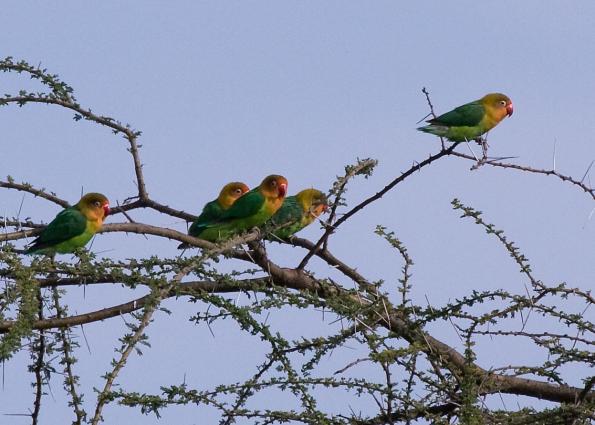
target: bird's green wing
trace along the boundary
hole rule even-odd
[[[202,211],[197,220],[193,222],[188,232],[190,236],[198,236],[203,229],[209,224],[220,219],[222,216],[224,211],[216,199],[213,201],[209,202],[204,206]]]
[[[270,220],[271,224],[276,227],[289,223],[294,222],[299,222],[302,217],[303,211],[297,200],[296,196],[291,196],[284,199],[282,206],[277,211]]]
[[[28,250],[30,252],[54,246],[58,244],[80,235],[85,232],[87,223],[85,216],[79,210],[74,207],[70,207],[59,213],[55,218],[34,241]]]
[[[236,219],[240,219],[252,216],[258,213],[266,202],[264,197],[258,188],[248,192],[236,200],[230,208],[224,211],[219,222],[222,222]]]
[[[437,117],[437,118],[426,121],[436,125],[441,125],[451,127],[466,126],[471,127],[479,125],[485,114],[485,110],[482,104],[477,101],[474,101],[458,107],[451,111]]]
[[[199,222],[207,222],[219,219],[225,210],[222,208],[217,200],[215,200],[206,204],[197,220]]]
[[[281,239],[285,239],[302,229],[302,225],[301,222],[303,214],[303,210],[296,197],[294,196],[286,197],[282,205],[267,223],[267,230],[273,233],[274,236]]]

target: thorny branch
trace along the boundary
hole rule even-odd
[[[73,349],[70,337],[69,327],[62,327],[59,332],[59,337],[61,341],[63,357],[61,363],[63,363],[65,372],[64,385],[71,398],[71,402],[76,419],[72,424],[79,425],[85,421],[87,415],[85,411],[82,407],[82,398],[79,394],[77,388],[78,379],[73,372],[73,365],[75,361],[73,354]],[[57,287],[52,287],[52,297],[57,319],[62,319],[64,315],[64,310],[60,303],[60,294]]]
[[[595,200],[595,189],[586,184],[584,176],[581,180],[562,174],[555,170],[540,169],[528,166],[503,162],[498,160],[488,160],[483,162],[483,164],[507,169],[512,169],[530,173],[554,176],[563,181],[568,182],[580,188],[581,189]],[[470,155],[458,152],[453,152],[451,155],[469,160],[475,161],[474,157]],[[588,174],[590,167],[589,168],[586,173]]]
[[[304,258],[297,269],[303,269],[307,264],[309,260],[328,238],[341,224],[345,222],[358,212],[373,202],[383,197],[388,192],[411,175],[439,159],[452,153],[456,146],[456,143],[447,148],[442,150],[435,154],[431,155],[424,160],[416,164],[389,183],[380,191],[364,200],[347,212],[333,224],[328,226],[324,233],[309,253]]]
[[[46,349],[46,342],[44,330],[40,330],[38,341],[38,346],[34,348],[35,363],[33,367],[35,378],[35,391],[34,408],[32,414],[32,424],[37,425],[40,411],[41,409],[41,403],[43,392],[43,377],[44,357]],[[43,299],[39,290],[38,292],[38,304],[39,312],[38,310],[39,319],[43,321]]]
[[[368,175],[376,164],[373,160],[364,160],[347,170],[333,187],[334,201],[323,235],[316,243],[292,236],[290,243],[307,251],[298,268],[285,268],[271,261],[264,246],[258,242],[262,235],[253,231],[218,246],[171,229],[135,222],[105,224],[101,232],[135,233],[183,242],[203,250],[201,255],[169,261],[135,260],[136,264],[106,263],[81,255],[78,267],[37,261],[25,265],[10,244],[0,251],[0,277],[5,280],[6,289],[0,296],[0,344],[3,350],[19,350],[19,339],[38,331],[39,341],[35,371],[37,390],[32,417],[35,424],[41,402],[43,355],[45,348],[44,331],[58,328],[66,377],[65,383],[78,424],[85,420],[86,415],[75,385],[77,380],[72,369],[73,358],[68,333],[72,327],[143,310],[125,337],[97,399],[91,424],[101,423],[103,408],[119,394],[112,386],[132,353],[146,340],[145,331],[163,299],[184,296],[220,307],[220,314],[206,314],[200,320],[208,324],[218,318],[231,318],[272,345],[271,357],[252,378],[239,386],[222,387],[209,393],[186,392],[184,385],[163,396],[137,397],[123,391],[119,393],[130,404],[155,413],[178,397],[178,404],[194,403],[216,406],[231,424],[237,418],[261,418],[266,424],[291,420],[306,423],[381,424],[447,417],[462,408],[461,383],[470,383],[476,387],[476,396],[504,393],[522,395],[585,407],[572,413],[578,419],[595,403],[594,379],[587,380],[583,388],[561,385],[556,375],[553,383],[520,376],[540,372],[534,367],[484,369],[451,346],[431,336],[423,327],[429,323],[453,317],[473,323],[465,331],[469,335],[528,337],[555,358],[553,365],[590,358],[580,347],[593,345],[591,340],[583,334],[593,332],[591,324],[558,308],[539,304],[547,297],[578,297],[589,306],[594,303],[590,292],[564,286],[550,287],[534,278],[526,260],[517,248],[490,225],[483,222],[477,212],[460,204],[454,204],[503,243],[531,284],[535,294],[477,294],[442,307],[424,309],[413,305],[406,297],[409,285],[411,259],[401,242],[383,229],[381,233],[403,257],[402,301],[393,305],[391,293],[381,283],[371,282],[353,267],[335,257],[328,248],[329,237],[345,222],[414,174],[444,157],[453,156],[476,161],[474,157],[456,151],[457,143],[446,147],[443,140],[441,150],[410,168],[337,218],[347,186],[356,174]],[[141,133],[109,117],[93,113],[75,100],[70,87],[42,69],[7,58],[0,63],[0,70],[27,74],[49,88],[49,93],[21,93],[0,98],[0,105],[38,103],[54,105],[73,111],[77,120],[84,119],[105,126],[126,139],[136,175],[137,193],[112,210],[116,213],[146,208],[190,221],[196,216],[150,199],[145,182],[138,142]],[[352,325],[338,336],[292,343],[270,332],[266,323],[255,319],[254,314],[283,306],[314,307],[331,312]],[[325,354],[340,348],[349,338],[361,342],[361,335],[367,341],[371,360],[379,365],[385,377],[384,385],[354,379],[340,380],[333,378],[315,382],[308,375]],[[123,283],[133,289],[139,286],[150,289],[149,294],[121,304],[84,314],[67,316],[59,303],[58,288],[78,285]],[[378,402],[379,414],[364,418],[354,413],[348,416],[326,414],[318,408],[307,388],[318,384],[365,392]],[[555,318],[578,330],[576,335],[479,328],[493,321],[527,309],[540,309],[542,314]],[[27,323],[27,304],[21,301],[19,316],[10,320],[10,303],[18,303],[21,281],[36,282],[37,288],[52,287],[56,317],[43,317],[41,304],[39,317]],[[301,402],[303,412],[250,410],[245,405],[255,392],[274,385],[287,385]],[[207,269],[207,263],[222,255],[258,266],[265,275],[243,279]],[[17,241],[39,233],[44,225],[28,220],[4,217],[0,223],[5,230],[0,236],[0,242]],[[595,199],[594,189],[585,183],[586,174],[581,180],[550,170],[543,170],[495,160],[484,160],[482,164],[556,177],[581,189]],[[316,278],[304,268],[313,255],[357,284],[358,290],[350,290],[330,279]],[[26,192],[63,207],[70,205],[55,194],[27,183],[16,183],[10,176],[0,183],[0,188]],[[465,313],[467,309],[494,299],[510,299],[511,305],[503,310],[482,314]],[[232,307],[220,294],[241,293],[266,294],[264,301],[254,300],[246,306]],[[298,373],[289,354],[311,355]],[[395,367],[410,372],[403,389],[391,377],[398,376]],[[265,373],[272,374],[274,363],[284,376],[262,381]],[[418,370],[420,354],[432,367]],[[225,395],[236,394],[234,405],[224,401]],[[433,108],[428,91],[423,91],[433,116]],[[181,282],[189,275],[200,276],[199,280]],[[506,370],[517,370],[512,376]]]

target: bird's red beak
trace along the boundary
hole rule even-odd
[[[108,203],[106,203],[103,205],[104,217],[107,217],[110,213],[110,208]]]
[[[279,185],[278,190],[278,196],[281,197],[285,197],[286,195],[287,188],[287,184],[283,183]]]
[[[507,114],[509,117],[512,116],[513,112],[513,104],[511,103],[506,106]]]

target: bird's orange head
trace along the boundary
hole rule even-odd
[[[223,209],[227,209],[240,197],[249,191],[249,187],[245,184],[241,182],[232,182],[225,185],[222,189],[219,195],[218,200]]]
[[[313,219],[319,216],[323,213],[327,211],[328,207],[328,200],[325,194],[320,191],[316,189],[306,189],[299,192],[296,196],[297,200],[301,205],[303,210],[309,212]]]
[[[506,116],[510,117],[513,113],[513,104],[510,98],[504,94],[498,93],[491,93],[484,96],[481,100],[481,102],[487,110],[494,114],[498,121],[502,120]]]
[[[110,213],[109,201],[105,195],[98,193],[86,193],[75,206],[90,220],[95,221],[103,221]]]
[[[280,175],[268,175],[262,182],[259,187],[261,192],[265,197],[270,198],[283,200],[285,198],[287,191],[288,182],[286,178]]]

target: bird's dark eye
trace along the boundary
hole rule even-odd
[[[499,104],[503,106],[506,106],[507,102],[505,100],[501,100],[500,102],[499,100]]]
[[[240,194],[242,193],[242,190],[241,189],[237,189],[236,188],[235,193]]]
[[[274,179],[271,183],[272,186],[276,186],[277,184],[277,183]]]
[[[100,207],[101,205],[102,204],[98,201],[94,201],[93,204],[95,207]]]

